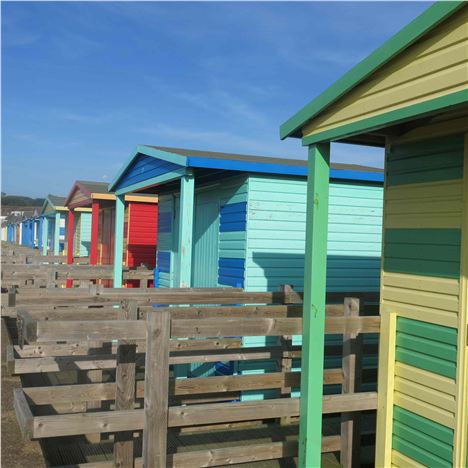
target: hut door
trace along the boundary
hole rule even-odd
[[[218,283],[218,246],[219,224],[219,198],[215,191],[196,193],[194,220],[194,225],[192,271],[192,287],[216,287]]]

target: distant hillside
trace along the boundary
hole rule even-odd
[[[3,195],[2,193],[1,202],[2,206],[10,206],[41,207],[44,202],[44,198],[31,198],[26,196],[14,195]]]

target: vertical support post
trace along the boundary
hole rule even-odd
[[[117,347],[116,384],[115,410],[129,410],[133,409],[135,397],[136,342],[132,341],[124,340],[119,340]],[[114,444],[114,466],[124,468],[132,468],[134,465],[134,448],[133,431],[115,433]],[[119,320],[137,320],[138,316],[137,305],[135,301],[126,301],[122,302],[119,312]]]
[[[362,362],[362,334],[343,334],[343,364],[342,362],[343,376],[342,393],[350,394],[360,391],[361,384]],[[360,412],[346,412],[341,414],[341,442],[340,461],[342,468],[354,468],[360,466]],[[360,302],[358,298],[344,298],[344,318],[359,316],[360,306]]]
[[[91,231],[91,238],[90,261],[90,265],[97,265],[98,253],[98,238],[99,216],[99,201],[95,200],[92,203],[92,208]]]
[[[46,215],[43,219],[42,232],[42,252],[45,257],[48,253],[48,240],[49,224],[49,220],[47,216]]]
[[[68,215],[68,225],[67,248],[67,264],[73,264],[74,248],[74,234],[75,214],[74,210],[70,208]],[[71,288],[73,284],[73,279],[66,279],[66,287]],[[57,232],[57,224],[58,224],[60,230],[60,223],[57,222],[57,217],[56,219],[55,232]]]
[[[183,288],[191,286],[192,263],[193,229],[194,209],[194,177],[192,172],[189,172],[181,178],[181,191],[180,198],[179,221],[179,256],[180,282],[179,287]]]
[[[58,211],[55,215],[54,235],[53,246],[54,251],[54,255],[57,256],[60,254],[60,231],[61,215]],[[74,222],[73,220],[72,227],[72,232],[74,232]],[[73,237],[72,239],[72,246],[73,246]],[[67,248],[67,253],[68,251],[68,246]],[[73,211],[73,215],[74,217],[74,213]],[[73,251],[73,247],[72,247],[72,251]]]
[[[168,418],[168,399],[169,365],[170,315],[169,311],[156,311],[147,313],[147,344],[146,352],[144,398],[145,416],[143,435],[143,468],[166,468],[167,440]]]
[[[124,230],[125,204],[124,194],[116,196],[115,225],[114,248],[114,271],[113,288],[122,288],[123,261],[123,252]]]
[[[329,177],[330,143],[309,146],[308,184],[307,189],[307,216],[304,285],[303,332],[301,372],[300,425],[299,450],[299,466],[303,468],[321,467],[323,374],[326,288],[327,241],[328,219]]]

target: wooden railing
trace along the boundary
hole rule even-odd
[[[119,466],[210,466],[297,456],[297,441],[284,439],[281,435],[299,417],[299,398],[291,396],[291,390],[300,386],[300,372],[292,372],[290,360],[300,358],[302,348],[291,345],[290,336],[302,334],[301,304],[294,303],[301,297],[289,290],[278,293],[246,293],[235,290],[215,291],[188,290],[184,292],[167,290],[154,295],[127,297],[118,309],[107,303],[100,310],[86,309],[78,321],[74,307],[51,310],[38,309],[18,312],[20,344],[10,350],[10,369],[18,375],[75,370],[82,372],[115,370],[115,381],[17,389],[15,395],[17,417],[24,434],[32,438],[71,436],[94,433],[114,433],[114,462]],[[362,334],[379,332],[380,316],[363,316],[368,306],[357,298],[341,298],[341,303],[335,303],[339,296],[335,294],[328,297],[325,334],[344,334],[341,368],[325,370],[324,385],[342,384],[342,393],[324,396],[323,415],[342,414],[341,434],[324,436],[322,450],[326,452],[340,451],[343,466],[350,467],[360,450],[359,412],[376,409],[376,392],[358,392],[362,375],[361,359],[365,349],[361,339]],[[273,442],[210,448],[188,452],[171,453],[166,446],[169,431],[219,430],[238,425],[255,424],[267,422],[276,435]],[[279,363],[277,372],[252,375],[232,375],[178,379],[171,376],[171,367],[180,364],[274,359]],[[277,345],[255,348],[243,347],[244,336],[277,336]],[[267,389],[277,392],[276,398],[254,401],[238,401],[242,392]],[[135,431],[143,431],[142,458],[133,459]],[[146,362],[144,382],[136,379],[136,369]],[[153,307],[148,300],[161,304],[186,305],[182,307]],[[113,411],[100,409],[103,402],[112,402],[116,405]],[[50,407],[55,414],[36,413],[38,407]],[[78,412],[70,414],[70,405]]]

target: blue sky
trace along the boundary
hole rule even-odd
[[[2,4],[2,192],[42,197],[48,193],[67,195],[75,179],[110,181],[138,143],[297,158],[306,158],[306,150],[297,139],[279,140],[279,125],[431,4],[425,2],[269,3],[199,3],[20,2]],[[376,165],[382,165],[382,151],[368,148],[333,145],[333,160]]]

